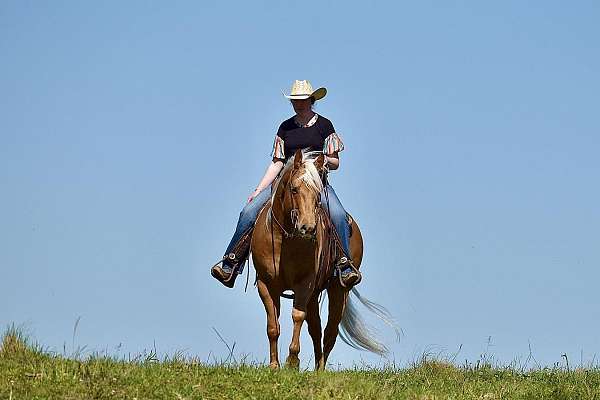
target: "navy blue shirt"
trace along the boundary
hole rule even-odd
[[[332,122],[319,114],[315,123],[310,126],[300,127],[292,117],[282,122],[278,130],[273,151],[273,160],[287,161],[299,149],[308,149],[311,151],[323,151],[325,141],[329,136],[335,132]]]

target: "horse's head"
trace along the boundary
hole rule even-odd
[[[297,150],[293,158],[288,161],[284,167],[281,177],[274,192],[273,204],[280,203],[282,208],[283,224],[291,228],[290,234],[309,239],[314,239],[316,235],[317,217],[317,210],[320,204],[320,193],[323,187],[322,175],[324,168],[324,156],[321,154],[316,157],[316,153]]]

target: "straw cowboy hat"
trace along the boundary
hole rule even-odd
[[[290,94],[288,95],[284,93],[284,96],[289,99],[307,99],[313,97],[315,101],[324,98],[327,92],[327,88],[321,87],[314,91],[312,86],[308,80],[295,80],[292,86]]]

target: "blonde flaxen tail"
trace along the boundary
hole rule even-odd
[[[387,356],[389,349],[376,336],[372,330],[362,319],[352,298],[352,294],[358,299],[361,304],[392,328],[395,332],[397,340],[400,335],[400,330],[388,310],[384,307],[363,297],[356,288],[352,288],[351,292],[348,296],[344,312],[340,326],[341,329],[339,335],[344,342],[355,349],[369,351],[382,356]]]

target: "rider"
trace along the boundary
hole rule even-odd
[[[284,121],[280,126],[275,138],[272,155],[272,160],[258,186],[248,198],[247,203],[240,214],[236,229],[222,260],[212,267],[211,274],[226,286],[232,288],[237,275],[242,273],[244,262],[248,256],[252,231],[259,211],[269,199],[271,194],[270,187],[288,159],[293,156],[296,150],[307,148],[314,151],[321,151],[325,154],[326,167],[331,171],[339,168],[339,152],[345,149],[340,136],[336,133],[330,120],[314,112],[312,107],[315,102],[325,97],[327,91],[324,87],[314,90],[309,82],[296,80],[292,86],[291,93],[284,96],[290,99],[296,115]],[[361,279],[360,272],[354,266],[350,257],[349,244],[350,229],[344,209],[332,187],[328,183],[321,194],[321,203],[326,211],[328,206],[332,222],[340,238],[344,253],[336,262],[336,270],[340,271],[340,279],[343,285],[348,288],[358,283]]]

